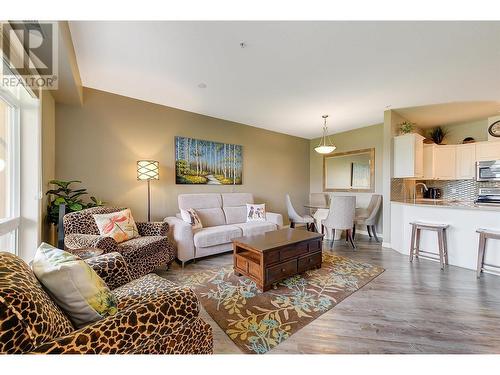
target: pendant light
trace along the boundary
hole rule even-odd
[[[322,117],[324,120],[323,131],[323,135],[319,144],[315,149],[316,152],[320,154],[328,154],[332,152],[336,149],[336,145],[335,147],[327,134],[327,121],[328,115],[323,115]]]

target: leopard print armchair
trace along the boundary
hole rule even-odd
[[[73,250],[90,247],[104,250],[104,253],[113,252],[118,252],[123,255],[129,267],[132,278],[137,278],[153,271],[161,266],[169,264],[175,259],[176,254],[174,248],[168,239],[167,235],[168,231],[168,224],[164,222],[136,222],[140,237],[129,240],[118,244],[113,238],[100,236],[98,228],[92,215],[96,214],[111,213],[123,210],[123,208],[111,207],[95,207],[80,211],[66,214],[63,219],[64,229],[64,239],[65,249],[70,252]]]
[[[18,353],[127,354],[209,354],[213,352],[212,328],[199,317],[199,303],[192,289],[179,287],[155,274],[149,274],[133,281],[123,258],[119,253],[111,253],[94,258],[88,262],[106,282],[113,282],[110,287],[119,301],[117,314],[107,317],[76,330],[68,318],[43,289],[27,264],[19,258],[9,253],[0,252],[0,353]]]

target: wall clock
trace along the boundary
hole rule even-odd
[[[488,129],[489,134],[494,137],[500,137],[500,120],[498,120],[490,125]]]

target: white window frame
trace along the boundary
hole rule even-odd
[[[14,231],[15,240],[14,249],[15,254],[19,254],[18,245],[18,229],[21,223],[20,214],[21,211],[20,206],[20,163],[21,159],[20,140],[20,101],[10,92],[0,87],[0,100],[6,102],[9,107],[8,112],[8,130],[9,134],[8,163],[9,163],[8,170],[12,173],[9,177],[10,189],[9,193],[11,194],[8,209],[8,217],[0,219],[0,236],[6,235]]]

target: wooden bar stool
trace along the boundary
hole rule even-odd
[[[496,231],[485,229],[479,229],[475,232],[479,233],[478,261],[477,262],[477,273],[476,275],[478,279],[483,270],[487,270],[484,266],[489,267],[500,269],[500,267],[493,265],[484,263],[486,247],[486,239],[500,239],[500,231]],[[499,274],[499,272],[495,270],[488,270],[489,271],[496,274]]]
[[[441,224],[418,222],[411,222],[412,229],[410,251],[409,261],[412,262],[414,257],[417,258],[421,257],[425,259],[440,260],[441,269],[443,270],[445,265],[448,265],[448,252],[447,245],[446,230],[449,226],[446,224]],[[421,230],[428,230],[437,232],[439,254],[426,251],[420,249],[420,242]],[[440,257],[435,257],[436,254]]]

